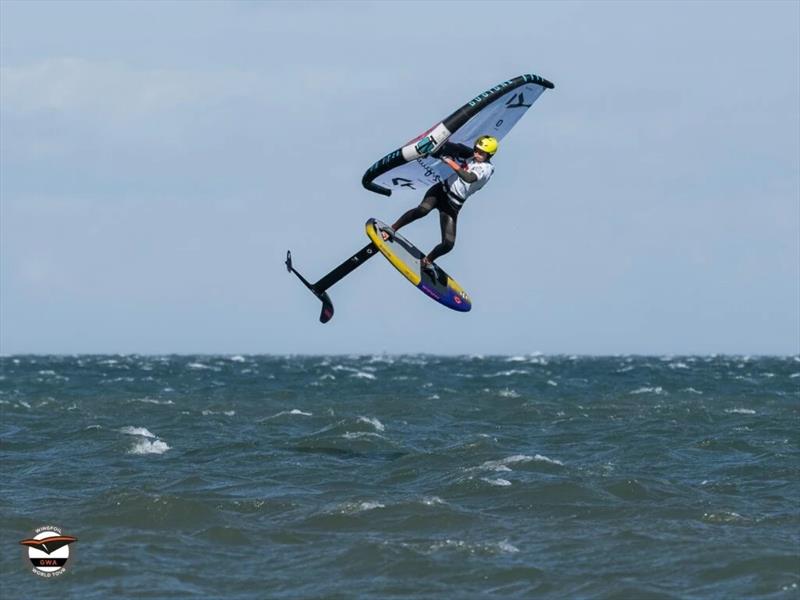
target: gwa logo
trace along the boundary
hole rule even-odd
[[[67,562],[70,558],[70,544],[77,541],[77,538],[63,534],[60,528],[53,526],[45,526],[36,528],[34,537],[21,540],[20,544],[27,547],[27,557],[33,565],[32,573],[47,578],[58,576],[65,572]]]

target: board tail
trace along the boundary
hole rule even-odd
[[[287,250],[287,254],[285,263],[288,272],[295,274],[306,287],[320,299],[322,303],[322,307],[319,320],[324,324],[331,320],[334,314],[334,308],[331,300],[326,290],[320,289],[314,284],[309,283],[299,272],[294,269],[292,262],[291,252]]]

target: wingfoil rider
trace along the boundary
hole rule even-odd
[[[498,140],[492,136],[482,135],[475,142],[473,149],[466,145],[446,142],[430,155],[440,159],[455,172],[444,181],[435,184],[427,190],[421,203],[398,218],[389,231],[385,230],[381,232],[383,239],[388,240],[395,231],[425,216],[435,207],[439,212],[442,241],[431,250],[429,254],[421,259],[422,268],[430,270],[435,260],[453,249],[456,237],[456,226],[458,214],[467,198],[485,186],[494,172],[494,165],[490,162],[498,148]],[[459,163],[454,159],[465,160]]]

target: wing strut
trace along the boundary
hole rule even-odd
[[[360,266],[370,258],[379,252],[373,243],[370,243],[346,260],[316,282],[311,284],[293,267],[291,253],[287,251],[286,263],[287,271],[296,275],[306,287],[322,301],[322,307],[320,318],[320,323],[327,323],[333,317],[334,309],[327,290],[336,283]]]

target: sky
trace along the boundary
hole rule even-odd
[[[447,354],[797,354],[800,350],[800,2],[67,2],[0,2],[0,353]],[[438,261],[472,296],[472,312],[453,312],[420,294],[381,256],[370,261],[329,290],[337,313],[329,324],[318,323],[320,304],[283,266],[288,248],[299,271],[314,282],[367,243],[363,225],[370,216],[390,223],[422,199],[413,193],[382,197],[361,188],[361,175],[375,161],[433,125],[482,91],[522,73],[535,73],[554,83],[501,144],[492,181],[461,210],[456,248]],[[402,232],[425,251],[439,242],[439,220],[434,212]]]

